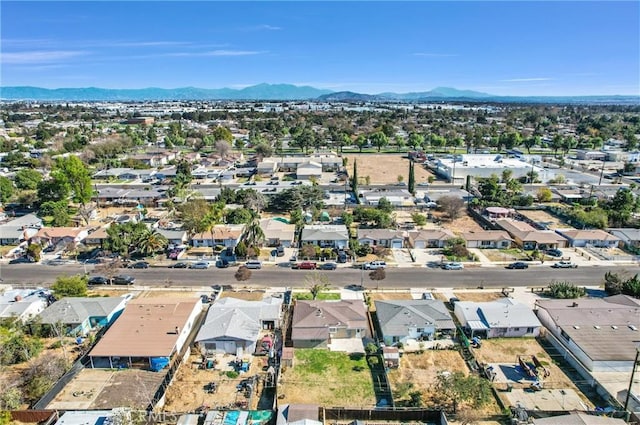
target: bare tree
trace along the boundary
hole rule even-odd
[[[234,275],[237,281],[242,282],[246,281],[250,279],[252,273],[250,269],[249,269],[245,266],[240,266]]]
[[[224,158],[228,155],[231,150],[231,146],[230,145],[227,141],[223,140],[219,140],[215,142],[215,149],[218,154],[223,158]]]
[[[317,299],[318,295],[323,291],[328,289],[330,287],[329,282],[327,276],[316,271],[306,275],[304,280],[306,285],[309,289],[312,296],[313,300]]]
[[[455,220],[460,216],[462,208],[464,207],[464,200],[460,198],[452,196],[445,196],[438,199],[439,209],[445,212],[451,220]]]
[[[119,269],[123,267],[123,262],[119,257],[107,262],[99,264],[94,268],[94,272],[102,275],[107,278],[109,282],[119,273]]]

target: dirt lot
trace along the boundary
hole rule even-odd
[[[413,383],[413,390],[420,390],[428,395],[431,386],[435,383],[438,373],[446,371],[450,372],[459,371],[463,372],[467,374],[468,370],[463,360],[458,351],[454,350],[426,350],[422,354],[416,353],[406,353],[402,356],[399,368],[391,370],[388,375],[396,401],[398,397],[406,396],[401,389],[402,385],[408,383]]]
[[[487,302],[496,300],[504,298],[503,294],[499,292],[490,292],[483,291],[479,292],[455,292],[454,294],[458,299],[462,301],[479,302]]]
[[[252,291],[246,290],[240,290],[238,291],[224,291],[220,296],[220,298],[230,297],[244,300],[249,301],[261,301],[265,296],[265,290],[256,290]]]
[[[325,350],[303,349],[295,349],[294,368],[284,368],[280,380],[278,390],[278,396],[283,398],[280,403],[311,403],[329,406],[372,407],[376,402],[371,375],[363,356],[350,356],[344,353],[332,352]]]
[[[200,359],[200,354],[193,354],[186,363],[182,365],[176,377],[166,393],[165,411],[174,412],[183,412],[192,410],[200,406],[205,405],[215,408],[240,404],[249,401],[243,392],[238,392],[236,386],[244,379],[257,375],[263,376],[263,361],[267,358],[257,357],[252,357],[249,371],[241,374],[234,378],[226,375],[226,371],[233,369],[227,365],[236,357],[230,356],[220,357],[220,361],[216,369],[199,369]],[[259,398],[259,391],[263,388],[261,383],[254,388],[251,406],[246,406],[251,409],[255,409]],[[208,394],[204,387],[212,381],[217,385],[217,392]]]
[[[517,356],[526,357],[528,362],[534,354],[538,359],[550,372],[550,376],[544,380],[545,388],[569,388],[578,390],[572,382],[553,361],[536,339],[532,338],[496,338],[492,339],[484,340],[480,349],[473,350],[479,362],[486,363],[495,363],[516,365],[518,361]]]
[[[571,226],[563,222],[558,218],[550,214],[545,211],[539,210],[520,210],[519,213],[524,216],[537,223],[547,226],[549,229],[554,230],[560,228],[571,228]]]
[[[354,160],[357,160],[357,172],[360,179],[364,180],[366,176],[369,176],[371,184],[394,184],[398,182],[398,176],[402,174],[405,184],[408,180],[409,160],[401,155],[385,154],[351,154],[346,156],[348,159],[347,169],[352,175]],[[414,172],[416,184],[427,181],[432,174],[420,165],[415,165]]]
[[[82,409],[108,409],[118,407],[127,407],[143,409],[147,407],[158,388],[165,374],[141,370],[131,369],[117,371],[104,369],[83,369],[47,407],[55,409],[71,410]]]
[[[375,301],[378,300],[382,301],[387,300],[409,300],[413,299],[410,292],[371,292],[371,299]]]
[[[455,234],[458,235],[464,232],[475,231],[483,231],[482,227],[478,223],[465,213],[463,211],[461,217],[451,222],[445,221],[442,222],[443,227],[451,231]],[[445,213],[440,213],[443,215]]]

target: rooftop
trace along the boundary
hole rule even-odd
[[[138,299],[130,301],[123,313],[105,334],[90,352],[90,356],[97,357],[119,356],[126,357],[169,357],[174,351],[181,330],[188,326],[187,321],[193,312],[200,304],[200,299],[168,298],[149,298],[147,299]]]

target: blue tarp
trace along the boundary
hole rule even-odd
[[[150,369],[155,372],[157,372],[161,370],[166,367],[169,363],[169,358],[167,357],[155,357],[150,359]]]

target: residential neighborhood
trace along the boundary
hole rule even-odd
[[[94,104],[7,103],[2,118],[0,165],[0,344],[0,409],[15,423],[98,424],[129,417],[130,423],[278,424],[375,422],[456,423],[612,423],[637,420],[640,413],[638,247],[640,216],[635,162],[638,138],[613,126],[608,138],[597,141],[572,115],[555,112],[556,125],[537,126],[530,116],[547,119],[550,112],[539,106],[449,104],[449,109],[427,104],[324,102],[224,102],[164,102],[162,112],[142,103],[99,102]],[[635,108],[575,107],[591,120],[605,112],[625,124],[634,117]],[[434,120],[446,122],[453,134],[439,129]],[[92,117],[77,117],[76,109]]]

